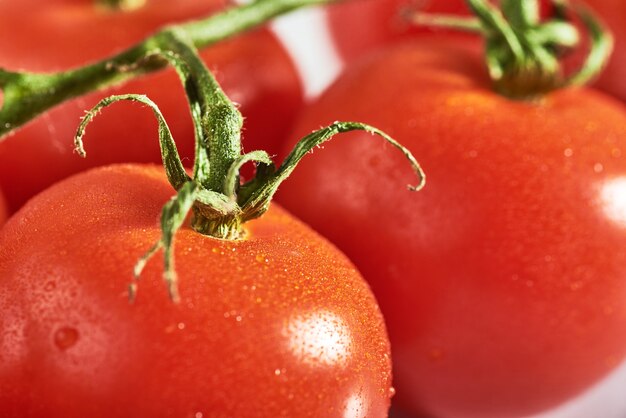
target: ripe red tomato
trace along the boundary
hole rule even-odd
[[[278,201],[338,245],[352,259],[372,287],[387,322],[393,354],[395,386],[399,403],[414,413],[457,418],[519,417],[549,408],[577,394],[611,370],[626,354],[626,117],[623,105],[595,91],[581,88],[557,91],[536,102],[511,101],[493,93],[480,54],[434,38],[400,44],[349,68],[328,91],[305,111],[296,128],[294,137],[335,119],[365,121],[386,131],[412,151],[426,172],[427,184],[421,193],[413,195],[400,186],[410,178],[410,170],[386,146],[376,146],[357,133],[330,144],[300,165],[281,189]]]
[[[135,302],[130,305],[126,291],[135,262],[160,236],[158,218],[162,205],[174,194],[160,167],[126,165],[97,168],[59,183],[34,198],[7,223],[0,234],[0,336],[0,409],[5,417],[180,417],[385,417],[392,392],[389,347],[383,320],[373,295],[352,264],[337,249],[276,205],[263,217],[247,224],[247,239],[235,241],[213,239],[183,227],[176,235],[176,266],[182,299],[178,305],[168,300],[160,264],[154,259],[143,272]]]
[[[407,16],[403,16],[403,12],[416,11],[422,11],[432,13],[467,14],[467,8],[465,0],[354,0],[327,7],[327,16],[330,28],[340,53],[349,63],[365,53],[393,42],[412,37],[419,33],[432,32],[432,29],[410,23]]]
[[[65,69],[107,56],[143,38],[166,23],[207,15],[223,7],[226,3],[220,0],[196,1],[148,0],[143,8],[130,12],[113,12],[94,6],[95,0],[25,0],[0,2],[0,67],[41,71]],[[160,162],[160,153],[155,139],[157,130],[152,114],[139,106],[125,103],[109,110],[91,125],[89,139],[90,157],[83,161],[73,153],[72,139],[83,112],[112,91],[97,93],[63,104],[20,130],[0,144],[0,186],[5,192],[10,211],[15,211],[30,197],[56,181],[87,168],[114,162]],[[232,39],[206,50],[202,55],[231,99],[241,105],[241,110],[246,119],[243,143],[246,150],[263,149],[275,154],[302,100],[300,81],[292,62],[274,36],[265,29]],[[174,72],[170,70],[129,82],[115,92],[145,93],[158,104],[169,123],[183,158],[193,157],[193,130],[184,93]]]

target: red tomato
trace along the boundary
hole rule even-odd
[[[162,279],[162,265],[153,259],[142,275],[136,301],[130,305],[126,291],[135,262],[161,236],[157,220],[161,207],[174,194],[160,167],[124,165],[98,168],[63,181],[34,198],[8,222],[0,234],[0,275],[3,285],[0,295],[0,409],[5,417],[192,417],[385,417],[392,394],[389,349],[383,318],[369,289],[351,263],[337,249],[276,205],[263,217],[247,224],[248,238],[237,241],[217,240],[183,227],[176,235],[176,263],[182,299],[178,305],[169,301]]]
[[[415,25],[408,21],[408,16],[403,16],[403,13],[414,11],[422,11],[432,13],[467,14],[466,0],[354,0],[327,7],[327,15],[331,30],[341,55],[349,62],[370,51],[396,41],[412,37],[416,34],[427,32],[432,32],[432,29]]]
[[[169,0],[149,0],[143,8],[132,12],[112,12],[94,6],[95,0],[21,0],[0,2],[0,67],[41,71],[65,69],[107,56],[142,39],[165,23],[207,15],[224,6],[225,1]],[[96,93],[61,105],[0,143],[0,188],[4,190],[11,211],[15,211],[29,198],[57,180],[87,168],[114,162],[160,162],[156,124],[151,112],[129,103],[120,104],[104,114],[90,126],[89,141],[90,156],[85,161],[74,155],[72,138],[82,115],[101,98],[113,92]],[[301,87],[294,65],[274,36],[262,29],[209,48],[202,55],[231,99],[241,105],[241,110],[246,119],[243,143],[246,150],[265,149],[271,154],[276,152],[302,100]],[[169,123],[183,158],[191,158],[193,154],[193,130],[183,90],[175,73],[171,70],[132,81],[115,92],[145,93],[158,104]]]
[[[349,69],[298,121],[295,137],[335,119],[364,121],[386,131],[412,151],[427,173],[425,190],[413,195],[402,187],[410,178],[410,170],[387,146],[376,146],[359,132],[330,144],[302,163],[280,190],[279,201],[339,246],[352,259],[373,288],[387,322],[394,360],[394,375],[399,403],[414,413],[457,418],[519,417],[549,408],[579,393],[613,368],[626,355],[626,112],[620,103],[586,88],[557,91],[536,102],[511,101],[493,93],[480,54],[434,38],[394,46]]]

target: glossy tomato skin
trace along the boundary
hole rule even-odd
[[[388,327],[392,348],[397,401],[412,413],[447,418],[522,417],[554,406],[582,391],[618,364],[626,352],[626,214],[623,203],[626,192],[626,115],[622,104],[589,89],[559,91],[536,102],[510,101],[492,92],[479,54],[434,38],[397,45],[348,69],[332,87],[304,112],[296,127],[294,138],[332,120],[360,120],[381,128],[412,150],[427,174],[426,189],[414,195],[403,187],[412,180],[407,162],[393,149],[362,133],[349,134],[302,162],[279,192],[278,201],[333,242],[353,260],[375,292]]]
[[[26,126],[0,144],[0,187],[4,190],[11,212],[15,211],[30,197],[56,181],[91,167],[117,162],[160,162],[156,122],[151,112],[136,104],[122,103],[109,108],[87,129],[86,146],[89,157],[84,161],[73,152],[73,136],[84,112],[104,96],[116,93],[145,93],[158,104],[169,123],[182,155],[189,165],[193,154],[193,129],[183,90],[174,72],[170,70],[134,80],[121,87],[87,96],[61,105]],[[69,1],[28,0],[0,3],[0,68],[48,71],[65,69],[103,58],[142,39],[166,23],[209,15],[225,6],[221,0],[195,1],[148,0],[145,7],[135,12],[111,12],[94,6],[92,0]],[[272,154],[276,153],[302,101],[300,81],[290,58],[274,36],[268,30],[260,30],[226,41],[204,51],[202,55],[231,99],[240,104],[245,120],[242,145],[246,151],[265,149]]]
[[[433,28],[420,27],[409,22],[408,13],[415,12],[462,14],[468,14],[465,0],[357,0],[330,6],[326,9],[329,26],[337,47],[342,57],[349,62],[373,50],[388,44],[420,34],[433,32]]]
[[[176,235],[176,263],[182,300],[178,305],[169,300],[161,276],[161,255],[152,260],[142,276],[135,303],[129,303],[126,290],[135,261],[159,238],[158,217],[162,205],[173,195],[161,169],[150,166],[122,165],[95,169],[63,181],[33,199],[7,223],[0,236],[0,314],[2,354],[0,366],[0,409],[5,417],[203,417],[303,417],[386,416],[391,390],[389,345],[382,317],[370,290],[351,263],[337,249],[276,205],[262,218],[247,224],[247,238],[236,242],[213,239],[184,228]]]

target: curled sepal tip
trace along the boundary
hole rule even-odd
[[[159,141],[163,162],[169,182],[177,190],[186,182],[190,180],[183,166],[175,143],[170,130],[161,112],[155,103],[147,97],[143,95],[133,94],[127,94],[123,95],[114,95],[103,99],[85,114],[77,130],[74,141],[75,151],[82,157],[86,157],[83,140],[87,126],[102,109],[114,103],[121,101],[132,101],[141,103],[149,107],[153,112],[158,122]]]
[[[579,86],[585,85],[594,80],[601,72],[608,62],[612,52],[614,44],[614,39],[610,32],[606,30],[606,25],[590,10],[582,4],[577,4],[573,7],[575,12],[580,18],[588,32],[591,44],[587,57],[578,71],[567,79],[566,85]]]
[[[239,173],[242,166],[249,162],[254,162],[258,164],[262,164],[268,166],[272,166],[273,162],[267,152],[261,150],[257,150],[245,154],[236,159],[231,165],[228,171],[224,184],[224,194],[232,199],[236,202],[237,196],[236,196],[239,185]]]
[[[164,263],[163,278],[166,283],[171,300],[177,303],[180,299],[178,288],[178,278],[174,266],[174,237],[177,231],[179,230],[193,206],[197,198],[198,187],[195,182],[190,181],[183,184],[176,195],[169,200],[162,209],[161,218],[161,239],[147,251],[137,262],[134,268],[134,280],[129,286],[129,294],[131,301],[135,299],[137,288],[137,283],[146,264],[156,253],[159,249],[163,249]]]
[[[409,190],[414,191],[420,190],[425,184],[425,174],[417,161],[410,151],[381,130],[366,124],[357,122],[334,122],[333,124],[312,133],[300,140],[278,169],[274,170],[273,166],[261,161],[257,175],[263,179],[256,178],[242,186],[238,198],[238,203],[242,210],[242,221],[253,219],[262,215],[268,208],[272,197],[280,185],[291,173],[303,157],[312,150],[340,133],[356,130],[362,130],[381,137],[401,152],[408,160],[419,180],[417,185],[408,185]]]

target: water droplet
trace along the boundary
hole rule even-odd
[[[573,150],[570,148],[566,148],[564,151],[564,156],[567,157],[571,157],[573,154]]]
[[[79,339],[79,335],[78,331],[74,328],[70,327],[62,327],[55,332],[53,337],[54,343],[58,348],[62,350],[66,350],[75,345]]]
[[[195,414],[195,418],[203,418],[203,413],[201,412],[196,412]]]
[[[600,163],[596,163],[593,168],[594,170],[594,172],[599,173],[603,171],[603,165]]]
[[[575,291],[581,288],[582,288],[583,284],[581,281],[576,281],[570,284],[570,289],[573,291]]]
[[[432,347],[429,353],[429,357],[431,361],[437,361],[441,360],[444,356],[443,350],[439,348],[435,347]]]
[[[177,324],[177,328],[180,330],[186,329],[185,328],[185,324],[182,322],[181,322]]]
[[[281,374],[281,370],[279,369],[275,369],[274,373],[277,377],[278,376]]]
[[[55,289],[56,288],[56,284],[54,281],[50,281],[45,284],[44,289],[46,291],[51,291]]]
[[[259,254],[255,257],[257,261],[257,262],[262,263],[268,263],[269,261],[269,260],[265,255]]]
[[[388,393],[388,394],[390,398],[394,396],[396,392],[395,388],[394,387],[390,387]]]

